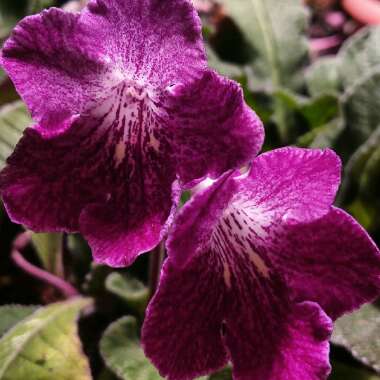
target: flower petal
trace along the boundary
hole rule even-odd
[[[162,206],[153,208],[149,199],[146,200],[146,204],[140,204],[137,214],[130,214],[126,212],[125,207],[120,209],[120,205],[93,205],[85,208],[80,217],[80,229],[84,236],[90,244],[95,261],[99,263],[106,264],[112,267],[125,267],[131,265],[137,256],[154,248],[162,239],[166,233],[179,201],[180,191],[175,182],[173,188],[171,204],[169,194],[168,199],[160,200],[155,192],[151,194],[150,198],[157,198],[157,206]]]
[[[132,79],[158,85],[162,89],[170,85],[186,82],[191,78],[198,77],[207,64],[201,33],[201,22],[190,0],[106,0],[91,0],[84,14],[84,21],[97,30],[98,42],[107,55]]]
[[[275,275],[268,279],[262,277],[251,262],[241,258],[228,265],[222,262],[220,252],[209,251],[195,257],[181,269],[172,265],[170,257],[165,264],[159,289],[148,308],[143,328],[142,340],[145,353],[158,368],[162,376],[170,380],[192,379],[211,372],[226,364],[229,356],[233,364],[234,379],[241,380],[261,379],[276,380],[300,379],[311,380],[326,380],[330,370],[328,358],[329,350],[329,338],[332,328],[331,320],[326,316],[318,305],[310,302],[295,304],[290,301],[288,291],[283,282]],[[237,252],[229,252],[232,256]]]
[[[156,246],[165,232],[167,222],[173,213],[180,193],[176,188],[172,195],[172,186],[176,179],[170,151],[150,98],[138,94],[123,83],[116,87],[108,98],[99,104],[86,115],[78,118],[59,135],[48,139],[41,137],[38,131],[31,129],[13,154],[6,169],[1,173],[0,190],[10,214],[14,221],[23,223],[34,230],[54,230],[81,231],[86,235],[93,247],[96,260],[116,266],[128,265],[140,254]]]
[[[56,8],[52,8],[37,15],[27,17],[18,24],[12,34],[3,47],[0,62],[15,84],[17,89],[30,109],[34,118],[39,122],[43,121],[52,128],[59,125],[66,118],[81,112],[90,103],[99,96],[105,87],[109,71],[103,58],[100,54],[96,42],[96,31],[88,29],[81,23],[79,14],[68,13]]]
[[[202,253],[208,247],[211,235],[222,214],[224,209],[237,189],[236,183],[231,178],[239,173],[230,171],[226,173],[205,190],[198,193],[188,202],[185,205],[177,216],[173,225],[167,241],[168,252],[175,266],[182,267],[198,253]]]
[[[286,298],[266,298],[269,305],[265,303],[265,298],[254,301],[242,303],[240,309],[232,310],[226,322],[226,343],[230,350],[233,366],[233,379],[238,380],[264,379],[269,380],[326,380],[331,370],[329,363],[329,340],[332,330],[332,322],[317,304],[309,302],[298,304],[289,304],[285,306]]]
[[[331,150],[291,148],[287,147],[262,154],[254,161],[248,177],[241,181],[241,197],[247,199],[246,207],[249,203],[267,217],[285,221],[306,221],[318,218],[327,213],[334,200],[340,181],[341,164],[337,155]]]
[[[148,307],[142,333],[142,343],[146,354],[158,368],[162,376],[169,380],[176,380],[193,379],[217,370],[227,364],[228,358],[223,342],[221,326],[223,317],[224,301],[224,285],[221,277],[215,276],[210,267],[207,256],[202,256],[193,261],[182,270],[174,267],[169,259],[165,262],[161,277],[159,289]]]
[[[273,260],[279,271],[284,274],[297,299],[302,300],[311,300],[319,303],[329,316],[335,319],[345,313],[353,310],[365,303],[373,300],[380,295],[380,254],[379,250],[363,228],[350,216],[342,210],[334,208],[324,217],[311,223],[284,227],[282,232],[277,233],[275,248],[268,248],[268,250],[273,249]]]
[[[61,135],[49,140],[44,139],[34,128],[28,128],[24,133],[14,152],[8,160],[6,168],[0,173],[0,191],[9,215],[14,222],[22,224],[35,231],[78,231],[79,227],[78,222],[80,212],[86,205],[95,202],[106,201],[108,189],[103,177],[99,176],[99,169],[105,165],[103,153],[98,147],[103,145],[100,139],[92,135],[89,130],[76,124]]]
[[[238,84],[230,80],[221,77],[213,71],[206,71],[201,78],[186,85],[175,88],[165,103],[170,119],[168,123],[171,129],[173,138],[174,154],[178,162],[177,171],[182,182],[190,187],[194,184],[194,180],[201,179],[207,175],[215,179],[227,170],[239,167],[249,162],[258,152],[262,145],[264,137],[263,125],[255,113],[245,104],[242,91]]]
[[[62,122],[66,118],[85,111],[121,82],[127,80],[159,87],[163,90],[166,86],[178,83],[200,75],[201,70],[207,67],[202,43],[200,21],[190,2],[186,0],[172,0],[163,2],[155,0],[110,0],[106,2],[102,0],[92,0],[81,14],[68,13],[56,8],[52,8],[34,16],[27,17],[18,24],[2,50],[0,62],[14,82],[18,91],[26,102],[36,120],[51,128]]]
[[[234,378],[240,380],[263,379],[278,380],[298,379],[315,380],[325,380],[330,370],[328,362],[328,338],[331,331],[331,321],[315,303],[298,304],[291,301],[289,289],[264,251],[255,245],[254,234],[244,235],[249,230],[236,228],[237,220],[230,207],[232,194],[236,191],[236,177],[228,173],[209,188],[197,194],[182,210],[172,231],[172,236],[168,243],[168,257],[158,291],[148,309],[143,330],[143,342],[146,354],[160,370],[162,375],[171,380],[190,379],[213,370],[226,361],[224,350],[228,351],[234,367]]]

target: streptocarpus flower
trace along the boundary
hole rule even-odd
[[[159,242],[178,200],[178,182],[186,187],[207,175],[214,177],[251,159],[259,151],[263,138],[263,129],[260,121],[244,102],[240,86],[208,69],[202,42],[200,21],[189,0],[92,0],[81,13],[73,14],[54,8],[22,20],[2,49],[1,63],[10,76],[32,113],[37,125],[28,129],[0,176],[0,189],[6,208],[13,221],[21,223],[33,230],[52,231],[80,231],[88,238],[96,259],[113,266],[129,265],[137,255],[152,248]]]
[[[328,340],[332,327],[331,320],[373,299],[380,294],[380,257],[378,249],[367,234],[352,217],[332,205],[340,180],[341,163],[333,151],[285,148],[263,154],[254,160],[249,174],[226,173],[209,188],[197,194],[181,211],[168,241],[168,258],[164,265],[160,286],[148,309],[143,330],[143,345],[146,353],[164,376],[171,380],[188,380],[210,372],[232,361],[234,380],[326,380],[330,370],[328,358],[329,347]]]

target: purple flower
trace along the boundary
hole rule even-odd
[[[220,77],[207,67],[201,36],[200,21],[189,0],[92,0],[80,14],[73,14],[54,8],[21,21],[2,50],[1,63],[12,79],[29,108],[37,124],[27,130],[0,177],[0,189],[6,208],[13,221],[24,224],[30,229],[44,231],[81,231],[90,242],[96,260],[114,266],[129,265],[139,254],[155,247],[165,232],[178,200],[178,186],[189,187],[207,175],[215,177],[250,160],[260,149],[264,137],[260,120],[244,103],[241,89],[236,83]]]
[[[146,354],[168,380],[188,380],[215,370],[232,360],[234,380],[325,380],[330,372],[328,339],[332,328],[331,320],[375,298],[380,292],[380,257],[378,249],[364,230],[352,217],[332,205],[340,180],[341,165],[337,156],[330,150],[310,150],[294,148],[284,148],[264,154],[255,159],[248,174],[226,173],[209,188],[197,194],[181,211],[168,241],[168,258],[163,268],[160,286],[148,309],[143,330],[143,343]]]

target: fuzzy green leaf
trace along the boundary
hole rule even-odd
[[[342,346],[349,350],[353,356],[367,365],[380,372],[380,311],[379,307],[372,305],[365,305],[358,311],[340,318],[336,323],[332,338],[332,342]]]
[[[340,118],[336,118],[326,124],[319,127],[313,129],[307,133],[298,138],[297,145],[301,147],[318,148],[329,148],[333,147],[344,126],[342,121]]]
[[[309,67],[307,71],[306,76],[307,85],[310,95],[314,97],[322,94],[329,93],[335,93],[339,92],[340,84],[339,70],[338,61],[335,57],[322,57]]]
[[[134,278],[129,275],[123,275],[117,272],[113,272],[107,277],[105,285],[107,290],[124,300],[127,305],[133,309],[135,309],[141,313],[143,313],[148,302],[149,296],[149,289],[145,285],[135,278]]]
[[[379,48],[380,44],[380,26],[372,26],[364,29],[353,35],[342,47],[338,55],[339,63],[339,71],[341,80],[344,88],[348,88],[357,83],[363,76],[367,76],[370,71],[375,67],[380,65],[380,52]]]
[[[100,342],[100,352],[108,368],[112,370],[121,380],[157,380],[162,379],[158,372],[145,356],[139,342],[138,335],[138,328],[136,319],[132,317],[128,316],[116,321],[109,326],[105,332]]]
[[[338,151],[346,158],[350,156],[358,147],[366,141],[380,124],[380,66],[371,71],[345,93],[342,99],[343,116],[345,125],[345,130],[341,137],[341,141],[338,147]]]
[[[21,102],[18,101],[11,104],[4,106],[0,109],[0,170],[4,167],[6,159],[13,151],[17,143],[21,137],[24,129],[32,123],[31,119],[25,105]]]
[[[365,166],[360,182],[360,194],[363,199],[373,207],[380,211],[380,201],[379,197],[380,187],[380,148],[379,144],[368,160]]]
[[[376,215],[376,211],[372,204],[370,206],[371,210],[369,210],[366,204],[364,204],[360,198],[360,190],[367,192],[367,179],[363,179],[363,173],[368,174],[367,167],[368,162],[371,158],[376,150],[380,145],[380,125],[365,143],[360,146],[350,158],[345,168],[345,174],[338,199],[339,204],[347,204],[351,202],[350,211],[367,229],[372,225],[372,220]],[[370,194],[377,188],[375,187],[370,187]],[[369,167],[373,167],[373,163]]]
[[[235,64],[230,63],[222,61],[217,55],[211,48],[210,46],[206,45],[206,50],[208,59],[208,63],[210,67],[214,68],[216,70],[222,75],[226,76],[230,78],[238,78],[244,75],[242,68]]]
[[[41,308],[8,331],[0,340],[0,380],[50,380],[54,379],[65,380],[91,380],[89,365],[81,349],[81,344],[77,334],[77,321],[80,311],[91,304],[91,299],[76,298],[68,301],[53,304]]]
[[[0,336],[2,335],[12,327],[25,318],[34,312],[37,308],[37,306],[10,305],[0,306]]]
[[[256,76],[269,80],[275,88],[283,86],[297,89],[303,79],[300,69],[308,59],[308,47],[306,35],[307,21],[307,12],[301,1],[297,0],[246,0],[223,0],[228,12],[239,27],[252,47],[256,54],[253,63],[254,72]]]

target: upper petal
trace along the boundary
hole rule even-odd
[[[247,106],[244,100],[242,90],[236,82],[222,77],[212,71],[206,71],[200,79],[193,81],[186,85],[175,87],[164,102],[169,119],[167,123],[173,140],[174,154],[177,161],[177,171],[182,182],[188,186],[192,186],[195,180],[201,179],[207,175],[215,179],[227,170],[238,168],[252,160],[261,148],[264,137],[264,132],[262,123],[254,111]]]
[[[318,218],[327,213],[334,200],[340,182],[341,164],[339,157],[331,150],[307,149],[288,147],[261,154],[253,163],[249,175],[240,181],[241,186],[240,195],[242,209],[247,199],[247,207],[253,208],[266,218],[287,221],[306,221]]]
[[[88,29],[80,20],[80,14],[67,13],[57,8],[52,8],[37,15],[27,17],[20,22],[13,31],[11,37],[6,41],[2,50],[0,62],[15,84],[17,89],[30,109],[35,120],[51,126],[51,128],[58,126],[64,119],[80,112],[90,103],[100,96],[105,87],[110,73],[106,61],[98,49],[96,43],[96,31]]]
[[[373,300],[380,295],[380,254],[379,250],[363,228],[349,215],[342,210],[333,208],[326,216],[310,223],[287,226],[273,236],[273,244],[268,243],[268,250],[272,250],[273,260],[279,271],[283,273],[289,285],[293,289],[294,297],[299,300],[311,300],[319,303],[328,314],[334,319],[346,312],[351,311],[365,303]]]
[[[163,89],[167,86],[185,82],[194,77],[198,77],[207,64],[201,33],[201,22],[190,0],[91,0],[84,12],[83,21],[96,30],[99,45],[117,66],[131,78],[140,82],[145,82],[158,85]]]
[[[83,112],[95,102],[100,99],[114,86],[125,80],[129,80],[162,88],[197,77],[206,64],[201,35],[200,21],[190,2],[186,0],[137,0],[94,0],[79,14],[68,13],[56,8],[52,8],[34,16],[27,17],[18,24],[3,48],[0,62],[12,79],[36,120],[52,127],[67,117]]]

